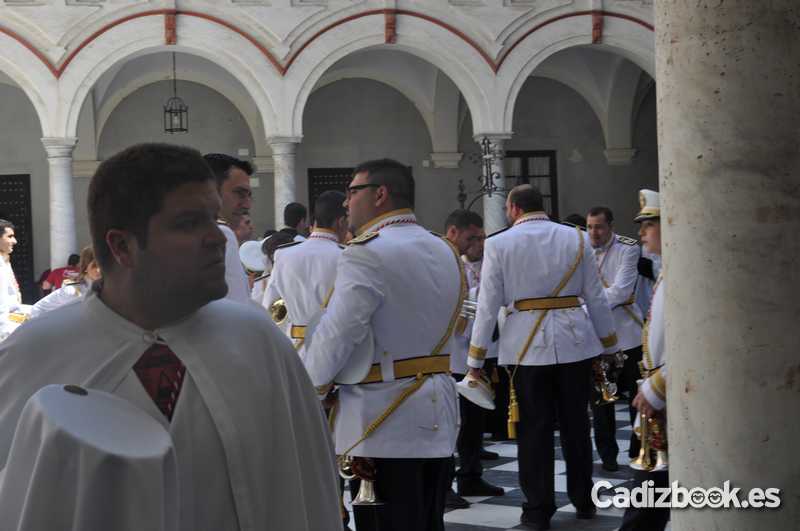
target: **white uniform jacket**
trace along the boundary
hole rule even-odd
[[[218,223],[218,226],[226,238],[226,252],[225,261],[226,273],[225,277],[228,288],[228,292],[226,298],[233,301],[246,304],[250,302],[250,289],[248,279],[239,255],[239,246],[237,237],[231,228],[226,223]]]
[[[584,233],[551,221],[543,212],[525,214],[509,229],[496,234],[486,240],[477,313],[468,360],[470,367],[482,368],[500,306],[509,308],[500,339],[499,365],[515,365],[543,310],[519,310],[514,307],[516,301],[557,297],[579,297],[586,305],[588,313],[580,306],[548,310],[539,329],[519,363],[523,365],[547,365],[575,362],[618,350],[613,317],[604,294],[597,267]],[[583,250],[578,266],[562,290],[556,294],[556,289],[576,261],[581,245]]]
[[[468,370],[467,360],[470,340],[474,324],[474,318],[466,320],[466,325],[463,332],[455,334],[455,344],[450,363],[451,373],[458,374],[466,374]],[[470,262],[462,255],[462,261],[464,265],[468,289],[468,298],[476,302],[479,291],[480,272],[482,264],[482,260],[474,262]],[[499,351],[499,340],[497,341],[492,341],[487,351],[486,358],[488,359],[497,358]],[[503,310],[502,308],[499,315],[503,315]]]
[[[268,309],[277,299],[283,299],[286,305],[288,325],[284,330],[293,340],[301,356],[305,350],[303,340],[304,328],[309,322],[310,318],[320,312],[325,301],[333,288],[338,260],[344,247],[339,245],[337,236],[331,231],[326,229],[316,229],[307,239],[279,247],[275,254],[275,264],[269,279],[263,304]]]
[[[70,383],[111,393],[134,403],[166,428],[173,440],[178,470],[179,514],[181,531],[296,531],[341,530],[333,451],[327,424],[311,383],[289,341],[272,326],[264,312],[252,305],[243,305],[224,300],[212,302],[176,323],[155,331],[146,331],[115,313],[93,292],[79,302],[58,308],[26,323],[0,345],[0,469],[5,466],[15,428],[26,400],[45,385]],[[132,367],[158,337],[162,338],[187,368],[172,421],[168,422],[144,389]],[[53,500],[53,510],[57,510],[59,500]]]
[[[62,306],[79,300],[89,292],[92,287],[87,280],[82,282],[64,282],[61,288],[54,291],[38,301],[32,306],[31,310],[30,317],[34,318]]]
[[[650,375],[642,384],[641,390],[651,405],[658,410],[664,409],[666,405],[666,381],[667,377],[664,322],[664,299],[665,285],[663,277],[659,277],[654,289],[649,318],[646,327],[646,332],[643,338],[647,343],[643,347],[643,362]]]
[[[608,243],[600,248],[593,249],[595,259],[597,263],[607,300],[612,309],[618,340],[618,347],[622,350],[632,349],[641,345],[643,317],[642,312],[635,301],[635,291],[639,275],[637,267],[639,258],[641,253],[637,241],[627,237],[612,234]]]
[[[391,212],[370,222],[342,253],[338,266],[334,292],[327,310],[315,331],[304,360],[312,381],[321,391],[332,382],[351,356],[355,346],[363,341],[371,326],[376,342],[375,363],[380,364],[383,382],[340,386],[339,407],[334,429],[337,454],[342,454],[361,438],[364,431],[416,380],[412,377],[394,379],[394,361],[425,357],[427,362],[443,358],[428,358],[444,339],[441,355],[451,355],[453,344],[451,335],[466,287],[458,254],[445,240],[432,234],[417,224],[412,211],[406,209]],[[444,373],[431,375],[419,389],[400,405],[372,435],[348,453],[354,456],[397,458],[439,458],[453,455],[458,426],[457,397],[453,379]]]

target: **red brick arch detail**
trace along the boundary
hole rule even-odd
[[[509,55],[522,41],[541,28],[564,19],[580,16],[595,16],[599,15],[627,20],[653,31],[652,25],[633,16],[611,12],[594,10],[568,13],[544,21],[530,28],[505,50],[496,62],[471,38],[455,27],[435,17],[414,11],[401,9],[377,9],[354,14],[334,22],[322,28],[301,45],[288,59],[285,66],[262,44],[253,36],[232,23],[218,17],[204,13],[193,11],[169,9],[158,9],[132,14],[109,23],[94,32],[71,51],[60,65],[53,64],[44,53],[23,37],[11,30],[0,26],[0,32],[16,40],[36,56],[56,78],[60,78],[66,69],[79,52],[99,36],[115,27],[131,20],[150,16],[169,15],[189,16],[203,19],[220,25],[240,35],[258,49],[283,77],[300,54],[314,41],[328,31],[354,20],[373,15],[400,15],[418,18],[436,25],[454,34],[475,50],[483,59],[494,73],[497,73]]]

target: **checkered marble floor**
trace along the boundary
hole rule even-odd
[[[506,492],[504,496],[494,497],[466,497],[472,503],[468,509],[448,510],[445,515],[446,531],[493,531],[527,529],[520,524],[521,507],[524,496],[519,486],[518,475],[517,446],[515,442],[494,443],[487,441],[485,448],[500,454],[500,459],[493,461],[484,461],[484,479],[492,484],[503,487]],[[579,520],[574,517],[575,508],[569,502],[566,491],[566,464],[563,460],[558,431],[555,435],[555,486],[557,511],[551,520],[551,530],[596,531],[610,531],[618,529],[624,511],[620,509],[599,509],[596,518],[589,520]],[[629,459],[627,453],[629,446],[631,430],[626,404],[621,401],[616,404],[617,440],[620,450],[618,461],[621,469],[617,472],[606,472],[601,467],[601,461],[595,450],[593,477],[595,481],[606,480],[616,486],[623,485],[633,487],[632,472],[628,467]],[[345,493],[347,501],[350,493]],[[351,530],[355,526],[351,521]]]

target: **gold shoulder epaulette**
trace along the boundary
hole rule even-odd
[[[615,236],[619,242],[623,244],[633,246],[638,244],[637,240],[632,238],[620,235]]]
[[[303,241],[293,241],[278,246],[275,250],[277,251],[300,244]]]
[[[219,218],[215,221],[218,225],[222,225],[229,226],[229,223],[225,220],[221,218]]]
[[[503,229],[501,229],[487,236],[487,238],[490,238],[498,235],[508,230],[511,227],[507,227]]]
[[[361,235],[353,239],[348,242],[349,245],[360,245],[365,244],[370,241],[378,237],[380,233],[376,232],[366,232]]]

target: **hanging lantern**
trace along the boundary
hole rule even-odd
[[[164,131],[171,134],[176,133],[188,133],[188,107],[182,99],[177,94],[175,53],[172,54],[173,70],[173,74],[172,78],[173,86],[173,96],[169,98],[164,107]]]

